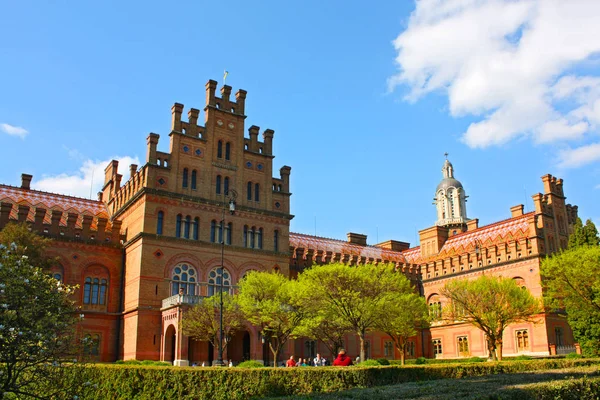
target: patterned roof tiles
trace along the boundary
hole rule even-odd
[[[382,260],[406,263],[406,259],[401,252],[381,248],[374,246],[363,246],[350,243],[340,240],[333,239],[297,233],[290,233],[290,246],[298,248],[311,249],[315,251],[320,251],[344,254],[349,254],[353,256],[364,257],[367,259],[371,258],[375,260],[380,259]]]
[[[0,202],[9,202],[17,204],[25,204],[34,207],[42,206],[47,209],[59,209],[65,212],[71,211],[82,214],[90,214],[103,217],[109,217],[105,204],[99,201],[52,193],[34,190],[27,190],[7,185],[0,184]]]
[[[506,240],[510,235],[514,238],[527,236],[529,231],[529,224],[528,217],[534,214],[534,212],[530,212],[520,216],[511,218],[488,225],[482,227],[470,232],[466,232],[450,237],[444,244],[439,254],[451,252],[452,250],[457,251],[462,248],[465,249],[471,246],[475,246],[476,241],[484,245],[487,240],[495,241],[499,239]]]

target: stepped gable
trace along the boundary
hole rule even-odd
[[[401,252],[390,250],[368,245],[364,246],[349,243],[345,241],[315,236],[297,233],[290,233],[290,247],[298,248],[311,249],[318,251],[345,254],[349,254],[353,256],[365,257],[367,260],[371,258],[375,260],[380,259],[384,261],[389,261],[407,263],[407,260]]]
[[[452,252],[453,253],[464,251],[469,248],[474,246],[478,241],[484,245],[488,242],[493,243],[504,242],[508,240],[512,240],[529,236],[530,223],[529,218],[534,215],[533,211],[520,216],[507,219],[488,225],[484,226],[472,231],[468,231],[451,237],[446,241],[440,251],[439,256],[442,256]]]
[[[97,226],[97,218],[104,218],[109,219],[109,215],[106,207],[104,203],[99,201],[59,194],[29,189],[25,189],[8,185],[0,184],[0,203],[6,202],[14,204],[10,213],[10,220],[18,220],[18,205],[26,205],[30,207],[27,217],[28,222],[33,223],[35,219],[35,208],[39,207],[47,210],[43,222],[45,224],[51,224],[51,210],[58,210],[63,211],[60,226],[67,226],[68,212],[79,214],[93,215],[95,217],[92,221],[91,229],[95,230]],[[75,228],[82,229],[82,222],[81,218],[77,218]]]

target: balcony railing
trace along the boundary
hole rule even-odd
[[[179,294],[177,294],[162,300],[162,308],[166,308],[171,307],[177,305],[195,305],[200,303],[205,296]]]

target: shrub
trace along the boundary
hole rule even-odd
[[[486,360],[486,359],[478,357],[472,357],[466,360],[467,361],[472,363],[475,362],[485,362]]]
[[[388,359],[384,358],[381,358],[377,359],[377,362],[381,365],[390,365],[390,363]]]
[[[532,358],[531,356],[523,355],[518,355],[520,356],[513,357],[508,360],[518,361],[531,360],[532,360]]]
[[[579,359],[583,358],[583,355],[573,352],[574,353],[569,353],[564,357],[567,359]]]
[[[420,365],[425,364],[427,363],[427,359],[424,357],[420,357],[416,359],[415,364]]]
[[[370,359],[366,360],[355,365],[363,367],[374,366],[379,366],[381,365],[377,360]]]
[[[263,368],[264,366],[264,364],[260,362],[252,360],[248,360],[250,361],[244,361],[240,363],[239,363],[237,367],[244,368]]]
[[[496,374],[520,373],[530,371],[599,365],[600,359],[569,360],[565,359],[550,359],[516,362],[500,362],[399,366],[372,368],[208,368],[181,368],[135,365],[96,364],[87,366],[64,377],[68,380],[76,381],[76,374],[98,387],[87,399],[154,399],[158,400],[187,399],[225,399],[230,400],[272,397],[295,397],[317,393],[334,392],[356,388],[361,388],[440,379],[451,379],[482,376]],[[59,400],[68,398],[58,396]]]

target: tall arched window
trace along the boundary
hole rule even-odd
[[[90,335],[92,334],[86,334],[81,342],[84,344],[83,351],[85,355],[90,356],[99,356],[100,338],[99,334]]]
[[[263,245],[263,228],[259,228],[256,233],[257,239],[257,247],[258,249],[262,249]]]
[[[176,230],[175,234],[177,238],[181,237],[181,231],[182,215],[180,214],[178,214],[176,218]]]
[[[229,177],[225,177],[224,180],[224,189],[223,191],[224,195],[228,195],[229,193]]]
[[[184,167],[183,172],[182,187],[185,188],[189,187],[188,186],[188,169]]]
[[[197,217],[194,219],[193,228],[193,238],[194,240],[198,240],[199,238],[199,217]]]
[[[218,225],[218,243],[222,243],[223,237],[223,221],[220,221]]]
[[[442,307],[441,300],[438,294],[434,294],[429,297],[428,305],[429,303],[429,312],[431,316],[434,320],[438,320],[441,319],[442,315]]]
[[[217,150],[217,158],[222,158],[223,147],[223,143],[222,140],[220,140],[218,141]]]
[[[230,245],[231,245],[232,235],[232,224],[233,223],[229,222],[226,227],[226,239],[225,244]]]
[[[195,170],[193,170],[191,176],[191,189],[195,190],[197,187],[197,171]]]
[[[249,247],[248,244],[248,226],[246,225],[244,225],[243,234],[243,243],[244,247]]]
[[[258,202],[259,202],[260,198],[260,187],[259,183],[256,183],[255,186],[255,201]]]
[[[106,304],[106,300],[107,286],[108,284],[107,279],[103,279],[92,277],[86,277],[84,285],[84,304],[98,305],[102,305]]]
[[[220,293],[221,283],[221,269],[223,272],[223,283],[222,281],[223,288],[223,292],[227,293],[231,286],[231,277],[229,273],[226,268],[217,267],[210,271],[208,277],[208,296],[211,296],[215,294]]]
[[[252,182],[248,182],[247,185],[247,200],[250,201],[252,200]]]
[[[193,295],[197,294],[196,293],[197,275],[195,268],[190,265],[185,263],[181,263],[176,266],[173,270],[172,275],[172,285],[171,294],[174,295],[180,294]]]
[[[280,231],[276,230],[274,232],[274,239],[273,237],[274,243],[274,251],[279,251],[279,232]]]
[[[253,227],[249,230],[249,237],[248,239],[250,248],[254,248],[255,246],[255,233],[256,229],[257,228]]]
[[[189,239],[190,235],[190,230],[191,218],[188,214],[188,216],[186,216],[184,226],[184,238]]]
[[[221,176],[219,175],[217,175],[216,180],[216,194],[221,194]]]
[[[211,222],[210,241],[214,243],[216,242],[216,220],[212,220]]]
[[[157,217],[157,229],[156,233],[159,235],[162,235],[163,231],[163,227],[164,213],[163,211],[159,211]]]
[[[225,146],[225,158],[226,160],[230,160],[231,150],[231,143],[229,142],[227,142]]]

